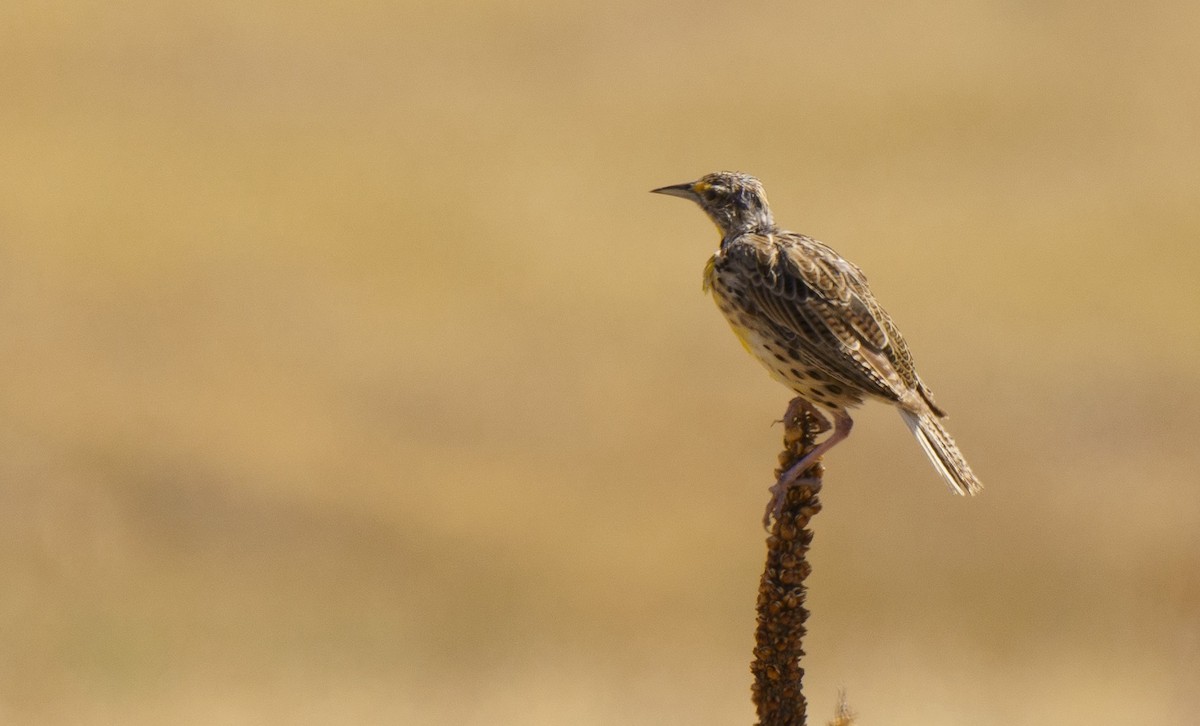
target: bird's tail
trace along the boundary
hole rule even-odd
[[[983,489],[982,485],[972,471],[953,439],[929,408],[916,412],[900,408],[901,416],[937,470],[955,492],[960,495],[974,495]]]

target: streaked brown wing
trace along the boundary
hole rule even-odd
[[[866,392],[898,400],[918,385],[906,345],[888,316],[871,296],[864,273],[824,244],[799,234],[780,233],[773,235],[746,235],[726,248],[727,263],[742,266],[749,299],[785,337],[791,337],[838,378]]]

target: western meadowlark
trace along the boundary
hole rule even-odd
[[[780,229],[774,222],[762,183],[752,176],[736,172],[715,172],[690,183],[663,187],[652,191],[694,200],[716,225],[721,235],[720,246],[704,268],[704,290],[710,291],[743,346],[766,366],[772,377],[792,389],[802,400],[831,411],[834,431],[799,462],[783,473],[774,486],[764,523],[780,513],[788,488],[821,456],[849,435],[853,422],[846,409],[860,405],[867,398],[876,398],[895,406],[941,476],[958,495],[975,494],[983,488],[939,419],[946,415],[917,374],[907,345],[890,317],[872,295],[863,272],[825,244],[804,235]]]

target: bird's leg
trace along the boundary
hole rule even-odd
[[[802,475],[817,462],[821,456],[848,436],[853,426],[852,418],[843,410],[834,411],[833,433],[780,475],[776,483],[770,487],[771,497],[764,515],[764,527],[769,529],[772,518],[778,519],[782,512],[790,488],[803,481]],[[813,405],[801,398],[795,398],[789,406],[787,416],[791,419],[798,407],[802,408]],[[816,414],[823,425],[822,431],[828,430],[828,422],[821,414]],[[815,408],[810,408],[811,412],[816,413]]]

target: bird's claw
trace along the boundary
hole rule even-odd
[[[769,487],[771,498],[768,503],[763,518],[764,529],[770,531],[772,520],[779,521],[782,515],[789,491],[794,487],[803,484],[820,482],[817,478],[799,476],[797,472],[793,472],[789,470],[782,475],[776,483]]]

